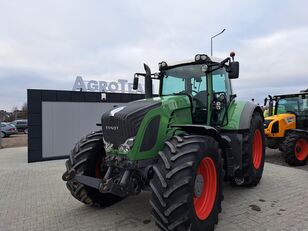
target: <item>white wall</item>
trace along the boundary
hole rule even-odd
[[[103,113],[110,109],[115,105],[123,105],[126,103],[97,103],[67,102],[42,102],[42,157],[44,158],[68,155],[70,150],[73,148],[74,144],[84,136],[92,131],[100,129],[95,123],[101,123],[101,117]]]

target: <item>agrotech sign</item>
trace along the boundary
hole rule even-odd
[[[143,94],[144,90],[142,84],[139,84],[138,89],[139,90],[133,90],[133,83],[129,82],[128,81],[128,80],[123,79],[119,79],[116,81],[107,82],[107,81],[88,80],[84,80],[81,76],[77,76],[75,80],[75,82],[73,86],[73,91],[82,91],[99,92],[103,92],[124,93],[136,93]]]

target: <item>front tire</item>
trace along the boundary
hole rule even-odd
[[[6,134],[5,133],[1,131],[1,135],[0,133],[1,137],[1,138],[5,138],[6,136]]]
[[[104,160],[105,154],[102,137],[102,132],[98,131],[90,134],[85,137],[78,142],[70,153],[69,158],[66,162],[67,171],[62,175],[63,181],[67,177],[67,173],[74,170],[76,174],[83,174],[87,176],[93,177],[100,178],[106,174],[107,168],[102,162]],[[99,192],[99,190],[93,188],[82,184],[78,182],[73,179],[67,181],[66,185],[68,189],[71,193],[73,197],[85,204],[90,205],[97,207],[104,207],[109,206],[121,200],[121,198],[112,194],[103,194]]]
[[[218,221],[218,215],[221,211],[223,170],[221,156],[221,151],[217,142],[211,137],[206,137],[198,135],[189,135],[185,136],[176,136],[165,142],[163,150],[159,152],[159,161],[153,166],[154,176],[150,183],[152,195],[150,200],[150,204],[152,208],[152,213],[157,225],[163,230],[173,231],[188,230],[198,231],[205,230],[213,230]]]

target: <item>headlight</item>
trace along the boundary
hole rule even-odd
[[[222,108],[221,102],[217,101],[215,105],[217,111],[220,111]]]
[[[128,139],[125,142],[119,146],[118,150],[121,152],[126,153],[130,151],[133,146],[135,138],[136,137],[132,137]]]
[[[274,120],[264,120],[264,128],[268,128],[269,124]]]
[[[114,145],[108,142],[103,138],[104,146],[106,152],[110,152],[112,150],[113,146]]]

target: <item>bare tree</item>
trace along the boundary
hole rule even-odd
[[[18,116],[19,118],[23,119],[27,119],[28,110],[27,107],[27,103],[24,103]]]

